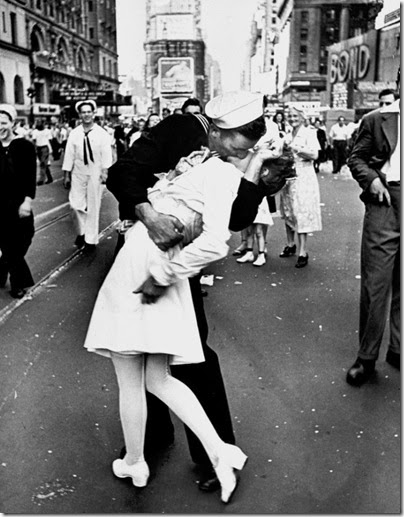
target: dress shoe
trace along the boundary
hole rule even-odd
[[[198,486],[200,490],[206,492],[213,492],[219,490],[221,485],[219,480],[217,477],[215,472],[213,468],[207,468],[204,472],[200,477]]]
[[[40,186],[44,185],[44,181],[40,180],[42,181],[37,181],[36,185],[39,186]]]
[[[296,245],[291,246],[287,245],[286,245],[283,250],[279,256],[282,258],[289,257],[296,254]]]
[[[221,501],[226,504],[230,502],[238,485],[238,478],[234,470],[241,470],[244,466],[248,458],[237,446],[229,444],[225,444],[222,450],[219,454],[218,462],[214,469],[219,480],[221,488]]]
[[[84,247],[84,251],[87,252],[94,252],[96,249],[96,245],[94,244],[90,244],[86,242],[85,241]]]
[[[74,243],[76,247],[80,248],[84,247],[85,243],[85,240],[84,235],[78,235],[76,238]]]
[[[208,292],[206,290],[202,289],[201,290],[201,295],[202,297],[206,297],[208,296]]]
[[[46,184],[51,184],[53,182],[53,178],[48,178],[45,183]]]
[[[10,291],[10,295],[14,298],[19,299],[23,298],[26,293],[26,289],[22,288],[12,288]]]
[[[400,354],[392,351],[390,350],[388,350],[386,357],[386,362],[392,366],[400,371]]]
[[[261,252],[263,253],[259,253],[256,259],[253,263],[253,266],[255,266],[259,267],[265,265],[266,261],[265,254],[265,252]]]
[[[253,262],[255,259],[253,251],[249,250],[244,254],[244,255],[237,259],[238,264],[239,263],[242,263]]]
[[[370,377],[374,374],[375,370],[375,360],[363,360],[358,358],[352,366],[347,372],[346,381],[351,385],[356,386],[360,386],[369,380]]]
[[[308,256],[307,252],[305,256],[298,256],[298,259],[295,265],[296,268],[301,268],[305,267],[308,263],[309,255]]]
[[[245,254],[247,250],[247,248],[245,244],[243,242],[241,245],[236,248],[232,254],[234,256],[241,256]]]
[[[145,487],[147,483],[150,473],[148,465],[145,461],[141,461],[137,462],[132,465],[128,465],[125,460],[121,459],[116,459],[112,464],[112,469],[115,476],[122,478],[131,477],[133,485],[137,487]]]

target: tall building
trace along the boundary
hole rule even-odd
[[[146,7],[146,41],[144,45],[146,53],[146,61],[145,74],[146,86],[153,111],[160,112],[165,106],[171,110],[181,106],[185,99],[191,96],[195,96],[203,103],[205,99],[205,45],[201,33],[201,11],[200,0],[147,0]]]
[[[0,26],[0,101],[15,105],[19,116],[32,118],[39,117],[59,116],[64,109],[66,116],[73,114],[69,110],[72,104],[82,98],[94,98],[100,105],[113,107],[122,100],[117,97],[118,86],[115,5],[115,0],[0,0],[1,21]]]
[[[279,38],[276,46],[275,55],[279,72],[278,81],[278,87],[284,101],[314,102],[325,105],[327,99],[328,47],[333,44],[365,33],[374,27],[375,18],[382,6],[382,0],[280,0],[278,9],[279,27]]]
[[[252,24],[249,54],[247,61],[246,71],[244,79],[244,87],[252,91],[257,91],[269,96],[275,96],[277,93],[277,72],[275,64],[274,45],[276,39],[278,27],[277,14],[277,4],[278,0],[261,0],[258,4]]]

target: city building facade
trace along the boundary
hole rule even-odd
[[[280,0],[278,8],[279,28],[275,52],[275,60],[279,71],[278,78],[278,88],[283,100],[287,102],[302,102],[314,109],[318,106],[328,104],[329,92],[327,87],[329,79],[329,63],[328,48],[332,45],[348,39],[361,36],[374,28],[376,16],[382,7],[382,0]]]
[[[246,89],[263,93],[272,98],[278,94],[277,87],[277,70],[275,62],[275,43],[277,36],[278,29],[277,8],[278,0],[260,0],[252,22],[249,54],[246,63],[246,69],[243,80],[243,83]]]
[[[19,116],[32,120],[38,117],[62,116],[67,119],[74,115],[71,106],[78,100],[85,98],[92,98],[111,113],[119,102],[123,102],[117,93],[119,85],[117,63],[115,0],[0,0],[0,47],[1,51],[0,64],[0,101],[15,105]]]
[[[392,9],[387,9],[378,27],[356,37],[347,39],[328,47],[328,104],[333,108],[341,108],[354,109],[358,116],[379,106],[378,93],[385,88],[396,89],[397,74],[400,66],[400,8]]]
[[[206,88],[205,79],[205,44],[202,38],[201,29],[201,11],[200,0],[146,0],[146,40],[144,46],[146,54],[145,81],[152,111],[160,113],[165,107],[172,111],[180,106],[189,97],[197,97],[203,105],[205,101]]]

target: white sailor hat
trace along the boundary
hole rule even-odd
[[[230,91],[211,99],[206,105],[205,110],[206,115],[210,117],[215,125],[222,129],[234,129],[253,121],[263,115],[263,95],[261,94],[244,91]]]
[[[79,111],[82,105],[88,105],[92,106],[94,112],[95,111],[97,110],[97,105],[95,101],[90,99],[86,99],[88,100],[83,100],[76,102],[75,107],[76,112],[79,113]]]
[[[12,120],[10,121],[14,122],[17,116],[17,112],[13,105],[7,104],[0,104],[0,112],[7,114],[7,116]]]

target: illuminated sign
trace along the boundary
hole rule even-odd
[[[194,74],[194,62],[193,58],[159,58],[160,93],[193,93],[195,81]]]
[[[350,51],[344,50],[339,54],[331,54],[330,81],[333,84],[339,82],[344,82],[350,79],[362,79],[366,77],[370,64],[370,51],[368,46],[363,45],[350,49]]]
[[[375,68],[376,54],[375,50],[376,46],[376,31],[374,30],[367,33],[341,42],[328,47],[329,59],[329,79],[331,84],[342,83],[352,80],[359,81],[364,80],[371,81],[375,79]]]

